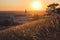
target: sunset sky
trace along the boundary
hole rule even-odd
[[[18,11],[27,9],[28,10],[33,10],[31,7],[32,4],[30,3],[34,3],[32,2],[37,1],[41,3],[41,5],[39,6],[41,6],[40,10],[44,10],[46,7],[48,5],[52,3],[60,3],[60,0],[0,0],[0,12],[2,9],[2,11],[6,10],[5,11],[7,10],[12,11],[10,10],[14,11]]]

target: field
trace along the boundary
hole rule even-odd
[[[50,15],[44,15],[40,18],[36,20],[30,21],[23,24],[19,25],[12,26],[6,29],[0,30],[0,40],[60,40],[60,14],[52,14]]]

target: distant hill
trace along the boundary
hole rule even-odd
[[[60,8],[57,8],[56,11],[56,13],[60,14]]]
[[[23,12],[25,11],[0,11],[0,15],[27,15]]]

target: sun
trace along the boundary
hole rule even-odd
[[[41,3],[36,1],[37,2],[32,2],[32,9],[35,10],[39,10],[41,6]]]

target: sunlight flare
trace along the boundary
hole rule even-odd
[[[41,3],[36,1],[34,2],[32,2],[32,9],[35,10],[39,10],[41,6]]]

